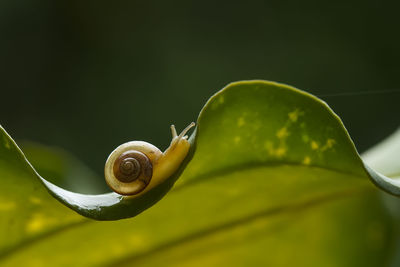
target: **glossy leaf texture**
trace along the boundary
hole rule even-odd
[[[191,155],[174,176],[142,198],[133,201],[113,193],[88,195],[92,183],[94,193],[103,190],[94,177],[80,190],[71,180],[78,182],[86,177],[71,178],[71,173],[79,173],[83,166],[65,154],[47,150],[54,160],[68,163],[61,169],[37,162],[40,171],[60,177],[49,182],[40,177],[32,168],[10,136],[2,129],[0,152],[0,264],[7,266],[65,265],[206,266],[382,266],[394,263],[397,238],[397,225],[385,206],[380,191],[370,182],[372,169],[367,170],[340,120],[323,101],[292,87],[267,81],[245,81],[231,84],[209,99],[198,117],[196,132],[190,138],[192,145]],[[82,215],[101,220],[127,218],[145,211],[138,216],[129,219],[107,222],[86,219],[58,202],[55,198]],[[36,159],[41,153],[38,148],[29,156]]]

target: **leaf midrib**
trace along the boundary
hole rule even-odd
[[[193,178],[182,184],[174,187],[169,193],[170,194],[181,190],[187,187],[204,182],[211,179],[215,179],[221,176],[226,176],[231,173],[245,171],[251,169],[261,168],[265,167],[288,166],[292,166],[316,168],[335,172],[353,176],[359,178],[367,178],[352,173],[338,170],[331,168],[309,165],[305,165],[297,163],[287,163],[283,164],[278,162],[256,162],[256,163],[237,165],[220,169],[206,173],[195,176]],[[42,233],[32,238],[26,239],[19,243],[2,251],[0,251],[0,261],[27,248],[43,241],[55,235],[68,230],[79,227],[88,223],[93,223],[97,221],[89,220],[82,220],[84,221],[75,222],[58,227]],[[275,210],[280,209],[284,206],[279,206],[275,207],[271,207],[267,210]],[[292,203],[295,205],[297,203]]]
[[[324,196],[314,197],[298,203],[291,203],[269,208],[256,213],[254,213],[244,217],[218,225],[196,232],[194,232],[174,240],[170,240],[153,248],[138,254],[125,257],[106,263],[104,266],[120,266],[128,263],[133,264],[143,259],[144,258],[153,256],[159,253],[168,251],[191,242],[204,238],[209,238],[219,233],[230,230],[237,227],[243,227],[259,219],[263,219],[270,217],[302,211],[332,202],[339,199],[347,198],[372,191],[371,187],[366,186],[358,187],[356,188],[333,192]]]
[[[25,239],[21,242],[9,247],[7,247],[2,251],[0,251],[0,261],[1,261],[14,254],[42,241],[55,235],[62,232],[81,226],[95,221],[87,220],[86,218],[83,220],[79,220],[81,221],[74,222],[57,227],[54,228],[49,231],[45,232],[43,232],[33,237]]]
[[[188,179],[180,184],[176,185],[172,188],[170,193],[182,190],[182,188],[196,184],[202,183],[202,182],[222,176],[226,176],[232,173],[254,169],[266,167],[271,167],[286,166],[307,168],[316,169],[320,169],[334,172],[351,176],[358,178],[364,179],[369,178],[368,174],[364,169],[365,176],[360,175],[352,172],[340,170],[335,168],[330,168],[326,166],[310,165],[305,165],[300,163],[294,162],[249,162],[251,163],[237,164],[232,166],[228,166],[201,174],[192,176],[192,178]]]

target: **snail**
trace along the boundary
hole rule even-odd
[[[170,146],[163,152],[155,146],[149,143],[142,141],[131,141],[118,146],[109,156],[105,165],[105,180],[109,187],[118,194],[128,196],[142,194],[159,184],[171,176],[179,167],[189,152],[190,144],[187,138],[186,134],[191,128],[195,126],[195,122],[191,122],[178,136],[174,125],[171,125],[172,139]]]

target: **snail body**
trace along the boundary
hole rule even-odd
[[[174,125],[171,125],[172,138],[170,146],[163,152],[155,146],[149,143],[142,141],[131,141],[118,146],[109,156],[105,165],[105,180],[109,187],[114,191],[122,195],[137,195],[142,194],[159,184],[176,172],[188,153],[190,148],[190,144],[188,140],[186,134],[195,124],[191,123],[178,136]]]

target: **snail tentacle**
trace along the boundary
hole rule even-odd
[[[195,126],[195,124],[196,123],[192,122],[178,135],[180,136],[174,136],[174,131],[172,134],[173,138],[172,138],[170,147],[166,150],[170,149],[174,149],[177,144],[182,140],[186,140],[187,138],[186,134],[191,128]],[[171,125],[171,129],[175,129],[174,125]],[[176,133],[176,130],[175,131]]]
[[[177,133],[176,129],[174,125],[171,125],[172,138],[173,138],[177,137]]]
[[[178,139],[179,139],[183,138],[190,129],[195,126],[195,123],[193,122],[191,123],[182,131],[178,137]]]

